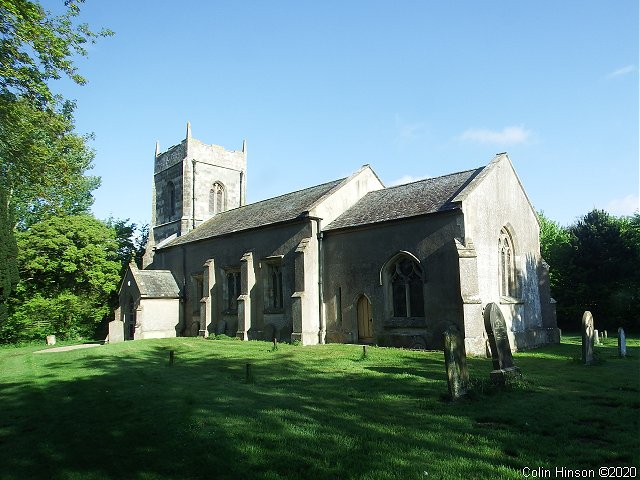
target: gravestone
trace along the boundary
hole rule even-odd
[[[599,334],[599,330],[598,329],[594,329],[594,342],[596,345],[600,345],[601,343]]]
[[[608,338],[608,334],[607,330],[603,330],[603,338],[606,339]]]
[[[269,341],[273,341],[276,337],[276,335],[277,331],[273,324],[268,324],[264,327],[263,334],[263,339]]]
[[[622,358],[626,357],[626,338],[625,333],[622,327],[618,327],[618,348],[619,356]]]
[[[590,311],[585,311],[582,318],[582,362],[586,365],[591,365],[594,361],[593,357],[594,341],[594,323],[592,315]]]
[[[451,325],[443,332],[444,340],[444,352],[450,398],[454,400],[466,395],[468,391],[469,378],[466,360],[466,355],[463,337],[456,325]]]
[[[124,322],[117,320],[109,322],[109,330],[108,339],[109,343],[116,343],[125,341],[124,330]]]
[[[46,345],[55,345],[56,343],[56,339],[55,335],[46,335]]]
[[[226,321],[222,320],[220,320],[217,325],[216,332],[217,335],[224,334],[225,334],[226,330]]]
[[[499,307],[494,303],[490,303],[485,307],[484,316],[484,322],[492,355],[493,369],[490,375],[493,382],[497,384],[504,384],[507,379],[521,377],[520,369],[514,365],[513,358],[511,351],[506,322]]]

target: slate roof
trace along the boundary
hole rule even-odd
[[[460,203],[452,201],[485,167],[479,168],[451,174],[369,192],[353,206],[327,226],[324,230],[334,230],[393,220],[451,210],[459,208]]]
[[[209,219],[190,232],[175,239],[161,248],[165,248],[232,233],[296,219],[304,217],[310,209],[324,197],[331,193],[333,189],[339,186],[346,179],[340,179],[334,181],[250,204],[220,213]]]
[[[142,297],[163,298],[161,297],[172,298],[178,298],[180,295],[180,290],[170,270],[140,270],[136,268],[131,268],[131,272],[135,280]]]

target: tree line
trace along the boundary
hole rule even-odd
[[[109,219],[103,222],[91,216],[92,193],[100,184],[100,178],[88,174],[93,165],[94,152],[90,147],[91,135],[80,135],[75,132],[74,117],[75,103],[56,94],[50,88],[52,81],[66,76],[80,86],[86,82],[74,66],[73,59],[87,54],[87,45],[113,33],[105,29],[95,32],[79,20],[81,0],[66,0],[62,15],[52,15],[38,3],[28,0],[0,0],[0,163],[0,343],[43,338],[45,334],[55,333],[63,337],[93,337],[96,328],[113,310],[117,300],[116,291],[124,269],[131,259],[140,260],[145,239],[145,229],[126,220]]]
[[[591,311],[599,329],[616,330],[620,327],[637,332],[640,328],[640,215],[637,211],[633,216],[614,216],[602,210],[594,209],[566,228],[539,213],[540,224],[541,254],[550,267],[551,294],[556,301],[559,328],[576,331],[580,328],[582,316],[585,310]]]

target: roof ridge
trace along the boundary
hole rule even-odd
[[[254,202],[237,207],[220,213],[224,213],[246,207],[259,204],[267,201],[274,200],[278,198],[297,193],[314,188],[325,186],[335,182],[340,182],[344,181],[347,177],[343,177],[345,178],[338,179],[307,187],[292,191]]]
[[[340,182],[344,181],[348,177],[344,177],[346,178],[331,181],[297,190],[278,195],[274,197],[270,197],[265,199],[243,205],[226,210],[217,214],[201,223],[197,228],[213,220],[214,219],[219,218],[230,212],[234,212],[245,208],[254,206],[262,203],[280,198],[285,196],[290,195],[308,190],[315,188],[324,186],[336,182]],[[194,229],[181,236],[183,237],[192,231],[194,231],[197,229]]]
[[[482,167],[473,168],[461,171],[451,173],[432,177],[429,177],[397,185],[390,186],[383,189],[380,191],[388,190],[413,184],[430,180],[435,180],[443,178],[450,176],[462,174],[467,173],[481,169],[485,168],[485,166],[480,166]]]

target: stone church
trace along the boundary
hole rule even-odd
[[[488,340],[483,324],[483,308],[492,301],[499,305],[507,321],[512,347],[522,349],[559,341],[554,302],[549,293],[548,268],[541,256],[537,215],[506,153],[497,154],[486,166],[387,188],[368,164],[347,177],[247,205],[246,201],[247,149],[232,151],[193,139],[188,124],[186,139],[162,153],[156,145],[153,182],[152,217],[143,270],[130,266],[122,282],[117,320],[125,339],[222,334],[249,339],[297,341],[307,345],[329,342],[342,342],[425,349],[442,349],[442,332],[451,324],[457,325],[464,336],[467,353],[485,355]]]

